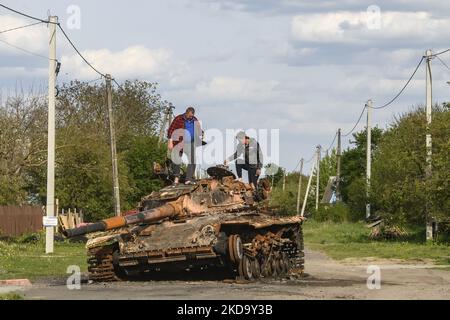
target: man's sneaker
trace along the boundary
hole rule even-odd
[[[186,180],[185,185],[196,185],[196,182],[192,181],[187,181]]]

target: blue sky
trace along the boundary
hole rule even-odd
[[[318,143],[328,148],[338,127],[345,132],[352,128],[366,100],[373,99],[375,105],[382,105],[397,93],[409,76],[426,49],[430,48],[436,51],[450,47],[450,3],[432,0],[358,1],[354,0],[330,1],[259,0],[139,1],[135,0],[123,1],[28,1],[14,0],[1,3],[44,19],[48,12],[58,15],[69,35],[87,58],[103,72],[112,74],[120,81],[127,78],[158,81],[163,98],[173,102],[180,113],[187,105],[194,105],[207,128],[251,128],[280,129],[280,164],[292,171],[301,156],[309,159]],[[25,87],[46,88],[47,61],[11,48],[0,42],[0,81],[3,95],[13,91],[19,82]],[[411,84],[401,97],[389,108],[373,111],[374,124],[384,129],[396,115],[425,100],[425,69],[423,65]],[[63,64],[59,82],[73,79],[92,80],[98,76],[82,63],[60,35],[58,39],[58,55]],[[37,26],[0,35],[0,39],[47,56],[47,26]],[[433,59],[434,102],[448,101],[450,71]],[[0,8],[0,30],[25,24],[29,21]],[[67,9],[71,4],[80,8],[80,30],[66,27],[68,16]],[[376,5],[380,10],[379,27],[368,27],[367,20],[378,16],[366,14],[370,5]],[[442,59],[450,65],[450,53]]]

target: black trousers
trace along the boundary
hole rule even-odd
[[[186,176],[186,181],[191,181],[195,178],[194,177],[196,167],[195,160],[195,144],[193,143],[186,143],[184,146],[183,150],[181,150],[179,154],[180,158],[182,157],[183,153],[185,153],[188,159],[188,162]],[[173,161],[172,168],[174,177],[179,177],[180,175],[180,171],[181,163],[176,165]]]
[[[246,163],[236,163],[236,171],[239,178],[242,178],[242,170],[247,170],[249,183],[252,183],[256,189],[259,177],[259,176],[256,175],[257,168],[254,166],[250,165]]]

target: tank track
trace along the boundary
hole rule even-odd
[[[302,232],[301,227],[297,226],[293,227],[291,226],[279,229],[269,230],[265,232],[256,234],[252,239],[247,239],[243,245],[243,253],[238,262],[231,260],[234,265],[237,278],[248,280],[256,280],[261,278],[274,279],[302,275],[304,268],[304,249]],[[229,252],[233,251],[233,246],[229,246]],[[237,256],[234,251],[230,257]],[[241,236],[245,236],[244,232]]]
[[[237,259],[237,252],[234,253],[235,259],[234,264],[237,276],[249,280],[255,280],[261,278],[279,278],[294,275],[302,275],[304,268],[304,251],[302,228],[296,226],[283,228],[275,233],[269,232],[262,234],[258,234],[253,240],[251,244],[246,245],[243,249],[239,259]],[[88,249],[88,264],[89,280],[96,282],[114,282],[123,280],[120,276],[121,272],[114,267],[114,255],[115,249],[113,245],[108,246]],[[280,235],[288,233],[292,234],[288,239]]]
[[[122,280],[116,274],[113,262],[113,255],[114,249],[110,246],[106,247],[103,247],[91,249],[88,252],[88,264],[89,280],[97,282],[108,282],[118,281]]]

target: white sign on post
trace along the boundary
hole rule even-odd
[[[58,226],[58,222],[57,217],[50,217],[44,216],[43,219],[43,226],[46,227],[56,227]]]

